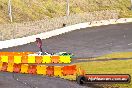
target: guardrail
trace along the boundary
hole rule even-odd
[[[39,34],[26,37],[14,39],[2,41],[0,41],[0,49],[12,47],[26,44],[31,42],[35,42],[35,39],[39,37],[39,38],[44,39],[50,38],[50,37],[62,34],[68,32],[79,29],[90,27],[99,26],[112,24],[125,23],[132,22],[132,18],[122,18],[118,19],[112,19],[106,20],[96,21],[81,23],[73,25],[58,29],[52,31],[46,32]]]

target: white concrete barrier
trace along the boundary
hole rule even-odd
[[[109,20],[102,20],[101,23],[103,25],[109,25],[110,24]]]
[[[73,25],[58,29],[47,32],[46,32],[39,34],[26,37],[14,39],[2,41],[0,41],[0,49],[7,48],[15,46],[23,45],[31,42],[35,42],[36,38],[46,39],[51,37],[54,36],[68,32],[79,29],[90,27],[96,26],[107,25],[112,24],[123,23],[132,22],[132,18],[123,18],[119,19],[115,19],[105,20],[97,21],[89,22],[81,23]]]

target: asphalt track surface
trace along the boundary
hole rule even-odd
[[[105,54],[111,53],[113,52],[117,52],[132,51],[132,23],[129,23],[125,24],[121,24],[105,26],[98,27],[88,28],[83,29],[74,31],[61,35],[49,38],[50,39],[43,40],[43,50],[45,51],[52,52],[56,52],[65,51],[73,53],[78,58],[82,58],[99,56]],[[65,80],[57,78],[40,76],[28,75],[22,74],[4,73],[0,73],[0,88],[89,88],[86,84],[86,86],[80,86],[74,82],[72,82]],[[25,45],[11,48],[5,49],[0,50],[1,51],[31,51],[36,52],[39,50],[36,45],[36,43],[31,43]],[[96,86],[91,86],[90,88],[99,88]]]
[[[99,56],[105,54],[111,53],[113,52],[128,51],[132,51],[132,23],[129,23],[125,24],[121,24],[115,25],[103,26],[99,27],[87,28],[70,32],[65,34],[49,38],[50,39],[43,40],[43,51],[46,51],[52,53],[52,52],[56,52],[65,51],[73,53],[76,57],[80,58],[91,57]],[[37,43],[31,43],[25,45],[11,48],[5,49],[0,50],[1,51],[29,51],[38,52],[39,50],[36,44]]]

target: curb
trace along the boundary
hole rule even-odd
[[[47,32],[41,33],[39,34],[26,37],[14,39],[2,41],[0,41],[0,49],[1,49],[17,46],[26,44],[37,41],[35,39],[39,37],[39,38],[44,39],[45,39],[55,36],[68,32],[79,29],[90,27],[98,26],[107,25],[114,24],[125,23],[132,22],[132,18],[121,18],[119,19],[113,19],[105,20],[97,21],[89,22],[81,23],[73,25],[58,29]]]

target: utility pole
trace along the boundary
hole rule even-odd
[[[8,0],[8,12],[11,23],[12,21],[12,9],[11,4],[11,0]]]
[[[69,2],[69,0],[66,0],[67,5],[66,14],[67,18],[68,17],[70,13]]]
[[[131,5],[130,9],[132,10],[132,0],[131,1]]]

